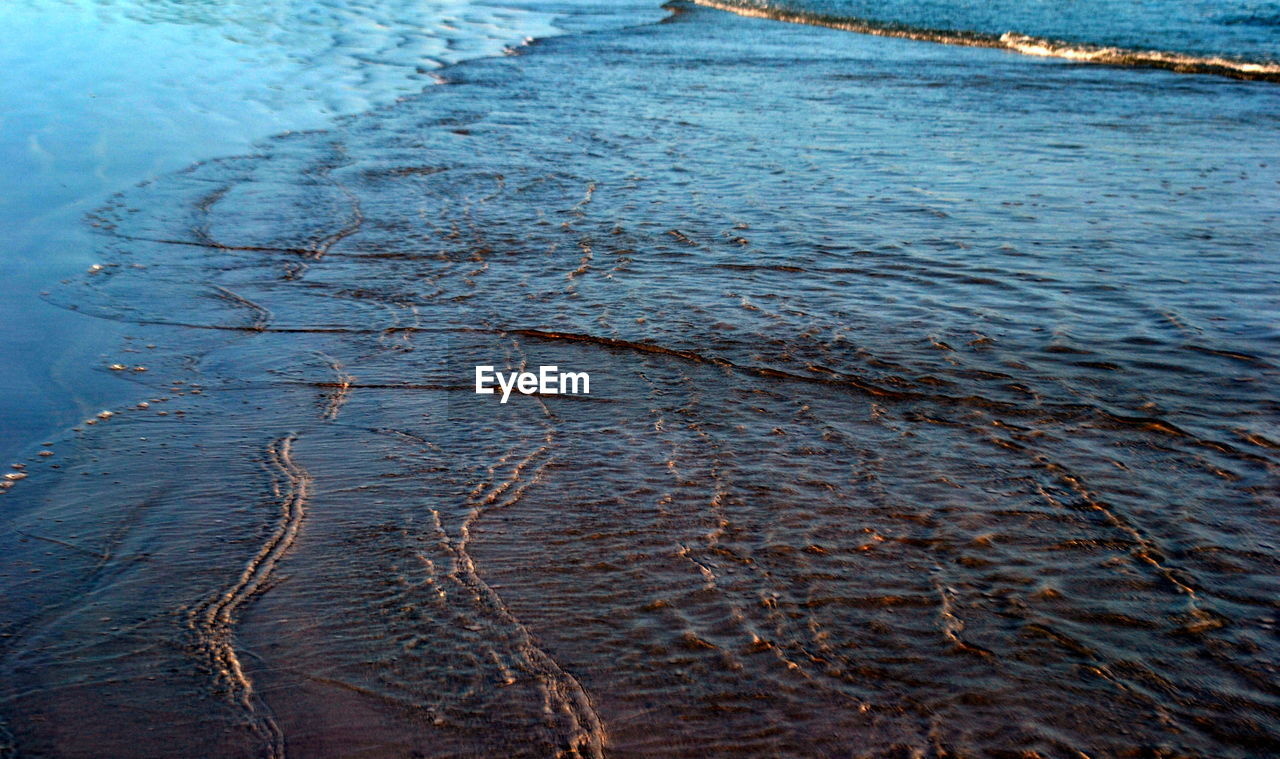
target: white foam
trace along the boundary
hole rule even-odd
[[[1002,49],[1030,56],[1049,57],[1084,63],[1152,67],[1184,73],[1205,73],[1273,81],[1280,81],[1280,64],[1237,60],[1221,57],[1196,56],[1182,53],[1066,43],[1010,31],[999,36],[947,30],[924,29],[878,23],[865,20],[789,11],[771,7],[745,6],[723,0],[692,0],[697,4],[747,17],[762,18],[784,22],[819,26],[864,34],[963,46]]]

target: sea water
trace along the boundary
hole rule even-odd
[[[85,756],[1257,756],[1278,751],[1276,670],[1280,183],[1280,88],[1239,72],[1025,55],[1014,49],[875,35],[676,3],[653,19],[566,13],[571,34],[436,71],[441,84],[313,131],[288,133],[127,188],[89,214],[94,268],[48,291],[47,302],[126,331],[102,347],[98,370],[130,388],[127,400],[77,420],[13,469],[5,491],[0,713],[15,754]],[[1049,16],[987,26],[972,7],[954,6],[955,23],[882,14],[877,25],[997,34],[1270,65],[1265,48],[1229,48],[1207,31],[1193,47],[1168,36],[1102,38]],[[590,394],[476,394],[477,365],[508,373],[552,365],[590,373]],[[1186,7],[1151,17],[1176,27]],[[1132,13],[1103,28],[1129,35]]]
[[[118,398],[121,386],[91,363],[113,339],[111,326],[48,307],[40,296],[68,275],[85,271],[95,260],[82,218],[114,191],[203,159],[250,150],[253,141],[276,133],[322,127],[337,115],[357,112],[423,90],[438,67],[469,58],[498,54],[505,48],[559,32],[553,12],[451,1],[343,0],[206,3],[86,0],[15,0],[0,7],[5,42],[0,47],[0,165],[0,223],[6,231],[0,261],[5,296],[0,302],[0,351],[8,359],[0,363],[0,456],[10,457],[82,415]]]

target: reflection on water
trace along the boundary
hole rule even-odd
[[[59,438],[7,488],[0,704],[13,743],[29,755],[412,756],[1259,756],[1279,751],[1276,675],[1276,302],[1279,191],[1273,168],[1280,89],[1253,83],[1057,64],[760,21],[687,7],[672,22],[538,43],[523,55],[473,62],[444,71],[448,85],[320,132],[281,136],[246,156],[207,161],[124,194],[94,216],[101,268],[52,295],[62,305],[126,324],[130,338],[105,361],[136,386],[134,401]],[[589,370],[592,395],[496,399],[470,392],[476,363]]]
[[[210,152],[244,150],[252,140],[274,132],[319,127],[334,115],[360,111],[422,90],[437,67],[468,58],[492,54],[527,37],[554,33],[553,14],[443,0],[321,0],[317,2],[36,2],[20,0],[0,8],[0,18],[11,41],[0,53],[7,77],[0,95],[4,118],[0,141],[10,171],[5,173],[4,207],[17,218],[38,216],[94,193],[105,193],[162,170],[174,170]]]
[[[0,48],[0,165],[0,223],[6,230],[0,266],[8,297],[0,300],[0,352],[15,359],[0,363],[0,419],[0,456],[16,455],[39,437],[119,395],[122,387],[85,367],[105,338],[101,327],[46,307],[36,294],[91,264],[92,243],[82,235],[81,216],[116,190],[207,156],[246,151],[256,139],[287,130],[320,127],[339,114],[358,112],[422,90],[438,66],[498,52],[526,38],[556,32],[554,12],[441,0],[368,0],[179,2],[82,0],[13,0],[0,4],[0,25],[6,37]]]

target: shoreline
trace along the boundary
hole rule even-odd
[[[546,39],[520,55],[473,59],[446,70],[448,83],[315,131],[267,138],[252,155],[217,158],[125,191],[98,214],[103,270],[62,290],[61,301],[134,325],[132,346],[147,352],[146,399],[86,425],[8,490],[2,658],[8,728],[35,753],[119,753],[457,755],[814,756],[861,746],[868,752],[1133,754],[1151,747],[1240,758],[1280,739],[1268,726],[1267,668],[1247,651],[1270,652],[1268,514],[1279,461],[1266,432],[1279,357],[1263,336],[1275,263],[1264,128],[1240,116],[1280,118],[1280,98],[1192,80],[1175,92],[1127,72],[1032,66],[984,51],[858,39],[828,47],[831,30],[780,24],[761,35],[752,19],[696,8],[658,23]],[[512,393],[509,404],[470,390],[474,369],[558,366],[590,371],[592,400]],[[1082,96],[1073,124],[1059,119],[1061,90]],[[1094,703],[1086,718],[1061,704]]]
[[[32,38],[31,47],[59,47],[38,42],[42,33],[69,40],[84,24],[96,24],[94,54],[102,66],[110,66],[117,48],[155,47],[154,57],[173,59],[149,68],[166,74],[188,66],[195,94],[183,90],[176,124],[157,107],[175,100],[174,83],[155,74],[133,83],[140,96],[119,83],[100,95],[90,79],[77,79],[84,60],[63,61],[66,91],[50,107],[51,113],[36,111],[29,115],[30,136],[18,112],[12,146],[1,143],[29,173],[11,192],[11,220],[20,230],[0,266],[0,274],[13,284],[17,297],[6,304],[4,315],[12,328],[0,348],[25,360],[8,366],[3,381],[10,388],[0,412],[12,425],[0,440],[0,460],[31,461],[41,442],[102,409],[129,404],[130,390],[104,369],[126,331],[103,320],[87,323],[43,294],[82,274],[97,261],[89,251],[97,238],[86,219],[113,196],[211,158],[253,150],[257,144],[280,134],[333,127],[337,120],[391,105],[397,98],[419,93],[413,82],[471,58],[451,59],[478,45],[476,57],[499,56],[536,38],[573,32],[555,28],[566,17],[522,8],[476,4],[479,14],[525,14],[528,18],[505,40],[478,38],[465,42],[465,29],[442,26],[439,32],[449,47],[427,61],[433,68],[409,70],[403,83],[373,81],[374,93],[360,92],[354,110],[341,110],[353,100],[330,84],[313,81],[316,73],[298,73],[308,94],[273,103],[273,71],[258,82],[250,72],[224,73],[222,79],[245,82],[234,86],[204,81],[212,75],[192,61],[214,58],[214,73],[238,58],[264,55],[250,42],[228,42],[198,23],[174,19],[151,19],[149,23],[108,15],[92,17],[93,3],[61,9],[8,8],[16,32]],[[135,134],[141,122],[144,138],[160,141],[145,150],[131,149],[134,138],[112,155],[111,138],[127,128]],[[229,115],[216,109],[226,100],[246,100],[245,124],[228,125]],[[68,146],[53,141],[60,131],[83,121],[85,133]],[[32,65],[29,73],[14,86],[35,86],[42,70]],[[249,95],[217,97],[216,87],[244,89]],[[334,73],[339,80],[373,76],[339,68]],[[81,145],[90,138],[99,142],[98,155],[88,155]],[[367,61],[358,65],[371,70],[396,68]],[[51,355],[49,345],[80,345]],[[638,13],[640,4],[635,3],[614,13]],[[188,111],[203,113],[181,124]],[[43,197],[53,198],[51,207],[40,206]],[[27,207],[45,208],[34,218]],[[112,97],[122,103],[113,109],[107,107]],[[97,333],[89,342],[82,338],[83,333]],[[334,66],[323,60],[312,66]]]
[[[1199,56],[1176,52],[1122,47],[1059,40],[1011,31],[996,34],[957,30],[932,29],[901,24],[778,9],[748,7],[721,0],[687,0],[695,4],[748,17],[787,23],[812,25],[861,34],[957,46],[986,48],[1063,61],[1109,66],[1158,69],[1184,74],[1214,75],[1248,81],[1280,82],[1280,62],[1253,62],[1217,56]]]

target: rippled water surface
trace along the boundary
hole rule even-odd
[[[1009,31],[1078,43],[1164,50],[1256,60],[1280,61],[1280,3],[1264,0],[1058,0],[726,0],[743,8],[787,10],[834,18],[856,18],[900,27],[974,32],[998,36]]]
[[[903,0],[869,2],[865,0],[695,0],[701,4],[745,15],[878,35],[964,46],[990,47],[1013,53],[1117,66],[1154,67],[1189,73],[1205,73],[1280,82],[1280,3],[1246,0],[1194,2],[1179,0],[1076,0],[1072,2],[1031,1]]]
[[[102,361],[135,389],[129,402],[79,424],[17,470],[5,496],[0,705],[9,753],[24,756],[842,757],[847,756],[1265,756],[1280,752],[1277,670],[1277,419],[1280,90],[1270,83],[1068,63],[776,23],[680,4],[665,23],[605,26],[440,71],[444,85],[320,130],[279,136],[246,155],[211,159],[122,193],[93,215],[95,268],[51,293],[54,304],[123,325],[125,339]],[[471,392],[476,364],[590,371],[591,395],[491,397]]]
[[[146,0],[11,0],[0,4],[0,71],[0,225],[6,232],[0,251],[0,276],[8,296],[0,300],[0,353],[13,359],[0,363],[0,456],[16,455],[41,436],[120,396],[121,386],[86,369],[85,355],[97,356],[104,342],[119,338],[104,326],[46,307],[37,294],[93,262],[80,218],[119,188],[180,168],[200,159],[249,150],[254,141],[278,132],[322,127],[339,114],[359,112],[423,90],[440,66],[497,53],[526,39],[612,22],[635,9],[623,2],[611,9],[564,3],[486,5],[455,0],[290,0],[197,2]],[[645,8],[647,18],[660,16],[657,8]]]

